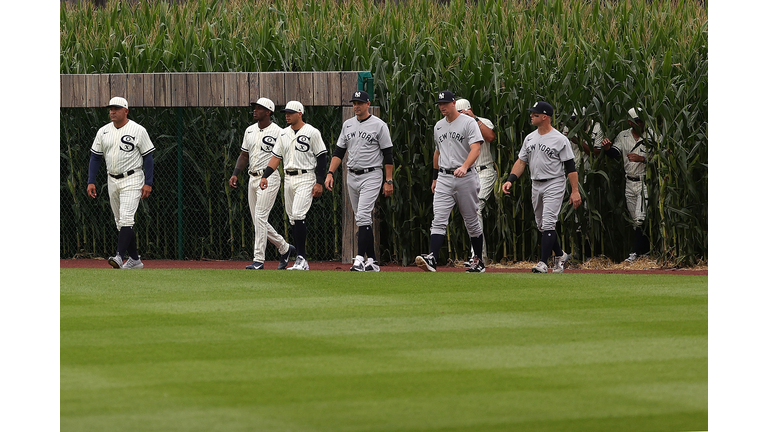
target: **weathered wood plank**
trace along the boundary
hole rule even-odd
[[[211,73],[197,73],[198,79],[198,102],[200,106],[211,106]]]
[[[220,107],[225,106],[224,83],[224,73],[210,73],[210,105],[206,106],[213,106]]]
[[[141,74],[143,83],[143,98],[144,106],[149,107],[155,107],[156,105],[154,97],[154,74],[146,73]]]
[[[73,76],[73,91],[72,102],[74,107],[86,107],[87,88],[86,79],[87,75],[83,74],[78,74]]]
[[[341,106],[349,106],[353,105],[349,101],[354,91],[358,90],[358,72],[341,72],[341,93],[342,97]]]
[[[155,106],[160,107],[165,107],[172,106],[171,101],[171,81],[170,74],[166,73],[154,73],[154,98]]]
[[[117,96],[126,98],[127,92],[127,74],[110,74],[110,99]],[[128,100],[129,107],[131,106],[131,102],[132,101]]]
[[[199,99],[199,78],[201,74],[195,73],[185,73],[186,87],[186,106],[191,107],[200,106]]]
[[[248,73],[248,104],[255,103],[260,96],[260,73]]]
[[[99,94],[98,101],[96,107],[105,107],[108,103],[111,98],[110,93],[110,79],[109,74],[99,74]]]
[[[319,106],[325,106],[329,105],[328,78],[328,72],[312,72],[313,83],[312,87],[313,93],[313,97],[314,105]]]
[[[229,107],[238,106],[237,101],[238,87],[237,76],[233,73],[228,73],[224,75],[224,106]]]
[[[187,106],[186,75],[187,74],[182,73],[170,73],[171,89],[171,106],[176,107],[182,107]]]
[[[259,92],[254,100],[254,95],[250,95],[253,102],[260,97],[265,97],[270,99],[274,102],[276,106],[281,105],[285,105],[289,99],[286,98],[286,92],[285,73],[281,72],[266,72],[262,73],[259,73]]]
[[[85,107],[94,107],[99,106],[99,83],[100,75],[94,74],[85,75],[86,85],[86,96]]]
[[[144,105],[143,98],[144,91],[143,90],[143,78],[141,74],[127,74],[127,89],[126,96],[124,96],[128,101],[129,107],[134,106],[138,107]]]
[[[327,85],[328,101],[327,106],[341,106],[343,100],[349,100],[351,95],[342,94],[341,77],[341,72],[327,72],[326,79]]]
[[[244,72],[235,73],[237,86],[237,91],[236,106],[250,106],[249,94],[249,90],[248,79],[249,74]]]
[[[306,106],[311,106],[315,105],[314,100],[314,94],[312,90],[313,80],[313,72],[293,72],[285,74],[285,93],[287,101],[295,100],[300,102]]]

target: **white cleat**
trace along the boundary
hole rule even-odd
[[[354,260],[353,264],[349,271],[352,271],[365,272],[366,270],[363,256],[357,255]]]
[[[546,263],[540,261],[532,268],[532,272],[535,273],[547,273],[548,271],[548,267]]]
[[[633,253],[635,252],[631,253],[627,259],[625,259],[625,262],[630,263],[631,263],[637,260],[638,258],[638,257],[637,253]]]
[[[110,257],[108,258],[108,262],[113,268],[118,269],[122,268],[123,264],[123,262],[122,257],[118,254],[117,253],[114,257]]]
[[[570,260],[571,256],[567,253],[564,252],[562,256],[558,257],[555,257],[555,265],[553,269],[553,273],[563,273],[564,271],[564,266],[567,261]]]
[[[365,271],[370,272],[379,272],[380,268],[377,261],[375,261],[371,258],[368,258],[368,259],[365,266]]]
[[[139,256],[139,260],[135,260],[130,257],[129,257],[127,261],[123,264],[122,269],[142,269],[144,266]]]
[[[309,266],[305,258],[299,255],[296,259],[293,266],[287,269],[288,270],[309,270]]]

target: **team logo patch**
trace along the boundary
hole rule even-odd
[[[443,99],[444,97],[444,93],[440,92],[442,93],[439,93],[439,99]]]
[[[276,142],[276,138],[268,135],[265,135],[262,140],[262,143],[261,150],[265,152],[271,152]]]
[[[310,148],[310,140],[309,136],[301,135],[296,138],[297,143],[295,147],[296,150],[302,152],[308,152]]]
[[[361,95],[362,94],[358,91],[359,92],[355,92],[354,97],[360,97]]]
[[[133,136],[127,135],[125,135],[120,138],[121,143],[122,143],[119,147],[121,151],[130,152],[134,150],[135,146],[135,142],[136,138]]]

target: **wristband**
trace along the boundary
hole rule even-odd
[[[512,173],[508,176],[507,181],[510,182],[515,182],[518,178],[518,176],[513,173]]]
[[[334,172],[329,170],[327,173],[328,174],[333,175],[334,173]]]
[[[275,170],[271,167],[267,166],[269,167],[265,168],[262,178],[268,178]]]
[[[439,169],[437,168],[433,168],[433,180],[437,180],[439,173]]]
[[[238,176],[242,171],[242,170],[236,167],[237,168],[234,168],[232,176]]]

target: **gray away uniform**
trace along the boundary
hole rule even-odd
[[[346,149],[348,174],[347,179],[347,189],[355,216],[356,226],[362,226],[373,225],[372,214],[377,197],[383,181],[383,168],[384,157],[381,150],[393,147],[388,127],[380,118],[371,115],[361,122],[355,117],[349,119],[344,122],[340,135],[336,143],[337,147]]]
[[[566,177],[563,162],[575,158],[569,140],[557,130],[553,129],[545,135],[541,135],[535,130],[525,138],[518,157],[529,165],[532,182],[532,202],[537,226],[540,232],[555,230],[556,224],[566,189]]]
[[[483,138],[478,125],[473,119],[465,115],[459,115],[453,122],[449,122],[444,118],[437,122],[434,128],[434,138],[439,156],[438,163],[440,170],[436,184],[433,200],[433,207],[434,217],[431,229],[431,234],[445,235],[448,221],[454,205],[458,205],[470,237],[479,237],[482,233],[482,227],[478,218],[479,197],[480,185],[478,174],[474,165],[467,171],[466,176],[460,178],[453,176],[453,171],[465,163],[470,151],[470,145],[478,142],[483,143]]]

